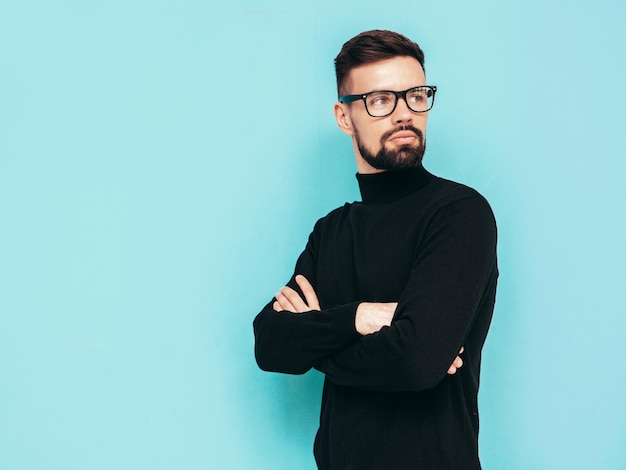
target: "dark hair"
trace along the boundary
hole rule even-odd
[[[401,34],[386,30],[371,30],[359,34],[346,42],[335,59],[335,67],[338,95],[340,96],[344,94],[345,81],[350,71],[359,66],[399,56],[407,56],[415,58],[424,69],[424,53],[417,44]]]

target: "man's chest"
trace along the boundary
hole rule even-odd
[[[380,302],[397,301],[407,283],[415,261],[422,247],[427,227],[426,220],[411,213],[383,213],[354,217],[347,217],[329,226],[321,238],[317,255],[317,270],[318,292],[322,304],[326,307],[358,301],[375,301]]]

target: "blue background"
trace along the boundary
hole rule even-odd
[[[300,378],[260,372],[253,361],[252,318],[285,281],[315,221],[334,207],[359,198],[350,141],[336,127],[332,113],[335,91],[332,61],[345,40],[368,28],[392,28],[418,41],[425,51],[428,81],[440,88],[429,122],[426,167],[434,173],[474,186],[490,200],[499,221],[501,278],[494,322],[485,348],[481,389],[481,455],[485,469],[626,469],[626,386],[623,337],[626,326],[624,135],[626,41],[623,32],[623,1],[400,1],[384,4],[370,0],[299,2],[283,0],[215,2],[162,0],[121,2],[0,2],[0,469],[311,469],[322,377],[314,371]]]

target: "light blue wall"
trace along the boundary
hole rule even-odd
[[[481,395],[481,453],[485,469],[626,469],[626,386],[623,337],[626,326],[625,118],[626,42],[622,25],[626,10],[619,1],[507,2],[496,0],[382,3],[371,0],[300,2],[283,0],[215,2],[166,0],[157,2],[1,2],[0,7],[0,468],[8,470],[55,469],[313,469],[312,445],[319,407],[321,375],[291,377],[259,372],[254,363],[251,321],[259,309],[285,282],[315,220],[337,205],[358,198],[350,141],[337,130],[331,112],[335,96],[332,60],[345,40],[364,29],[390,27],[420,42],[426,52],[429,82],[440,87],[429,124],[426,166],[433,172],[474,186],[490,199],[500,224],[501,283],[493,326],[485,349]]]

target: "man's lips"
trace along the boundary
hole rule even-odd
[[[391,135],[387,140],[394,143],[402,145],[403,144],[407,144],[412,143],[419,138],[414,132],[410,131],[400,131]]]

